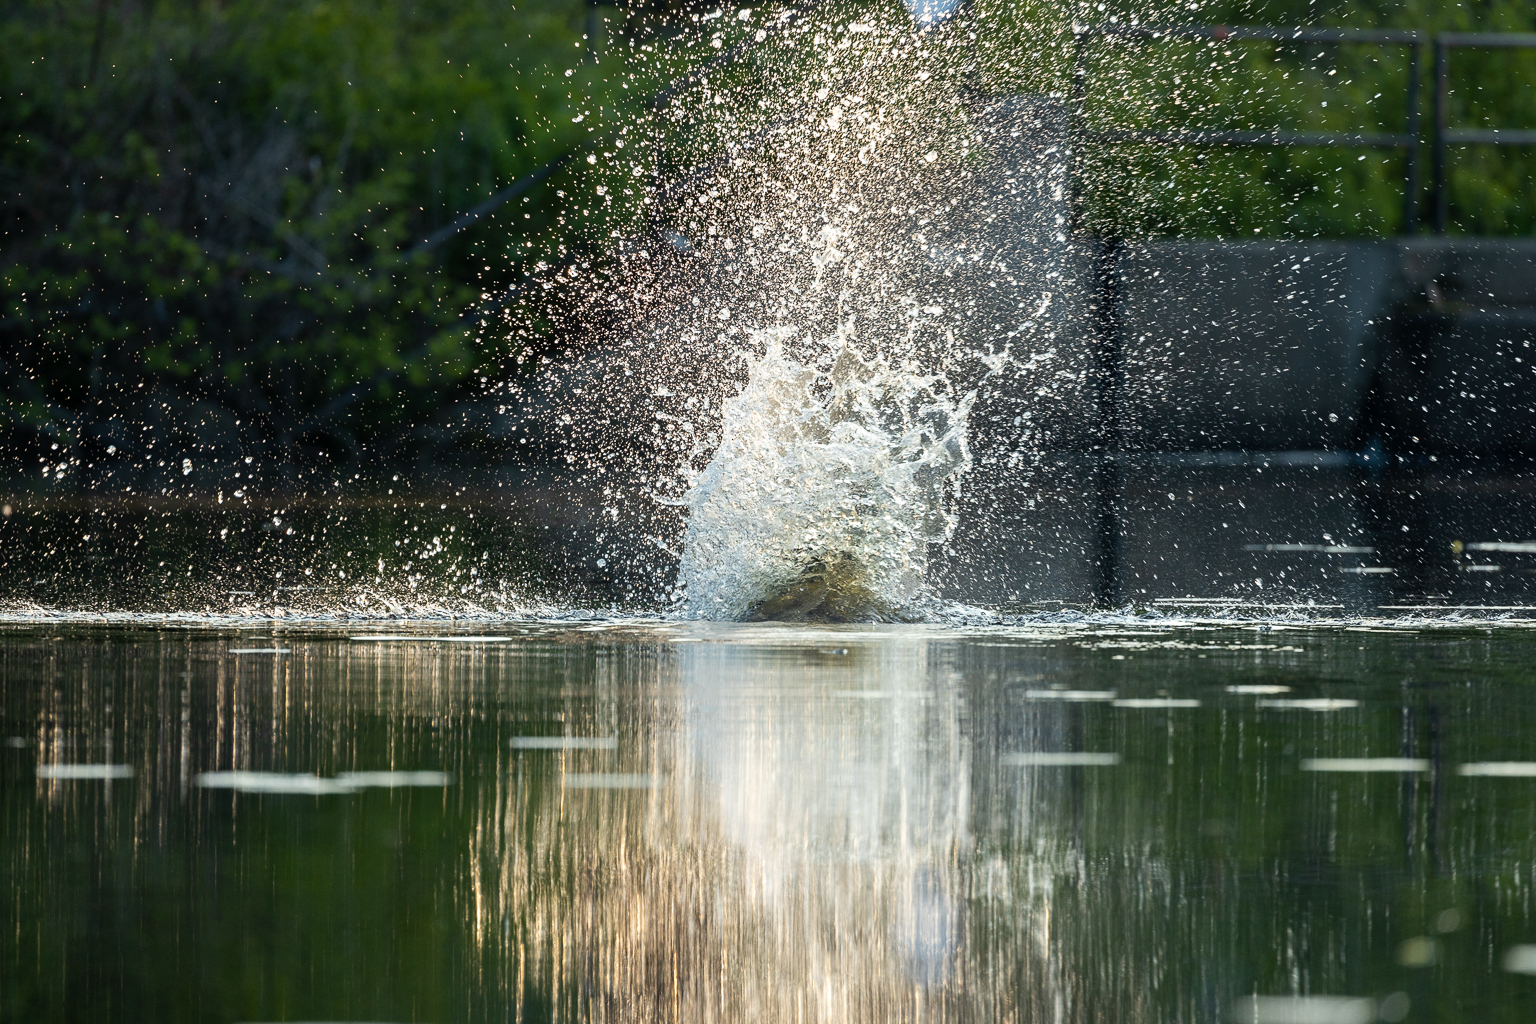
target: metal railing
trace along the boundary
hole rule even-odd
[[[1420,107],[1422,48],[1431,41],[1434,47],[1431,200],[1434,204],[1434,232],[1445,234],[1448,212],[1446,152],[1450,145],[1536,146],[1536,129],[1482,129],[1449,127],[1446,123],[1450,49],[1457,48],[1536,48],[1536,33],[1431,33],[1410,29],[1283,28],[1244,26],[1166,26],[1109,24],[1072,27],[1076,52],[1073,75],[1073,112],[1079,137],[1108,145],[1131,144],[1202,147],[1284,147],[1397,149],[1404,151],[1402,234],[1415,234],[1419,225],[1421,116]],[[1145,40],[1202,39],[1215,43],[1259,41],[1283,44],[1357,44],[1406,47],[1409,55],[1406,71],[1404,129],[1400,132],[1297,131],[1284,129],[1242,130],[1191,128],[1159,131],[1148,129],[1102,129],[1089,133],[1083,130],[1089,73],[1089,46],[1093,39],[1108,37]],[[680,92],[703,81],[708,72],[731,64],[755,50],[763,40],[744,40],[671,83],[650,100],[653,109],[664,109]],[[768,38],[822,5],[826,0],[802,0],[790,6],[768,32]],[[728,149],[752,145],[796,118],[800,111],[792,111],[765,129],[728,145]],[[712,161],[662,189],[668,192],[709,171]],[[664,179],[662,141],[656,137],[658,177]],[[503,198],[552,168],[546,167],[505,192]],[[1074,196],[1074,217],[1079,213],[1080,196]]]
[[[1447,99],[1449,88],[1449,54],[1455,48],[1488,49],[1536,49],[1536,33],[1444,33],[1436,37],[1434,45],[1434,125],[1433,180],[1435,211],[1434,226],[1436,234],[1444,234],[1447,227],[1449,200],[1446,178],[1446,159],[1448,146],[1455,145],[1536,146],[1536,129],[1491,129],[1453,128],[1448,125]]]
[[[1217,44],[1238,41],[1289,43],[1371,44],[1408,47],[1405,126],[1403,132],[1322,132],[1275,129],[1252,131],[1195,128],[1174,130],[1116,129],[1096,131],[1087,137],[1101,143],[1212,147],[1291,147],[1404,149],[1403,234],[1414,234],[1418,221],[1421,50],[1431,35],[1417,30],[1227,26],[1144,26],[1115,24],[1073,27],[1076,49],[1073,77],[1074,114],[1081,132],[1088,82],[1088,46],[1094,38],[1113,37],[1148,40],[1207,39]],[[1536,146],[1536,129],[1480,129],[1451,127],[1446,124],[1450,50],[1454,48],[1536,48],[1536,33],[1444,33],[1434,36],[1433,154],[1432,189],[1435,233],[1445,234],[1448,212],[1445,156],[1450,145]],[[546,178],[573,154],[568,152],[529,174],[418,243],[412,252],[434,248],[510,199]],[[733,63],[757,48],[764,40],[742,41],[667,85],[649,101],[653,109],[664,109],[682,91],[701,82],[708,72]],[[765,40],[822,5],[826,0],[803,0],[790,6],[770,28]],[[796,117],[796,110],[769,127],[768,133]],[[665,162],[656,135],[658,178]],[[737,142],[747,145],[759,140],[755,136]]]
[[[1087,97],[1089,44],[1095,37],[1116,37],[1151,40],[1208,39],[1218,44],[1233,41],[1266,41],[1280,43],[1353,43],[1408,47],[1409,55],[1407,74],[1405,127],[1403,132],[1315,132],[1282,130],[1238,131],[1214,129],[1186,129],[1171,131],[1119,129],[1083,133],[1088,139],[1108,144],[1142,144],[1209,147],[1292,147],[1401,149],[1405,151],[1403,234],[1413,234],[1417,221],[1420,65],[1426,34],[1417,30],[1200,26],[1130,26],[1118,24],[1074,27],[1076,47],[1073,83],[1074,115],[1081,131]]]

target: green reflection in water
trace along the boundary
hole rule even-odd
[[[1297,1020],[1526,1021],[1536,1002],[1536,954],[1531,899],[1536,856],[1536,780],[1518,766],[1536,762],[1535,633],[1511,629],[1386,630],[1100,626],[993,631],[630,623],[499,626],[497,642],[350,638],[378,631],[162,630],[22,624],[0,630],[0,1017],[7,1021],[480,1020],[1130,1021]]]

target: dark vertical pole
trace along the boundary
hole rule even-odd
[[[1085,793],[1085,774],[1090,768],[1076,767],[1068,770],[1069,779],[1072,849],[1079,854],[1084,850],[1086,806]],[[1072,745],[1071,749],[1080,750],[1084,748],[1084,702],[1067,702],[1068,732]]]
[[[1105,238],[1098,253],[1097,300],[1094,316],[1097,418],[1094,443],[1098,454],[1096,474],[1096,520],[1097,557],[1095,579],[1095,605],[1106,608],[1117,606],[1124,599],[1120,587],[1120,465],[1121,335],[1119,321],[1122,243],[1116,238]]]
[[[1446,163],[1446,143],[1448,72],[1448,46],[1443,39],[1436,39],[1434,46],[1434,88],[1433,109],[1434,123],[1433,152],[1433,173],[1435,205],[1435,233],[1441,235],[1446,234],[1448,215],[1447,176]]]
[[[1402,234],[1415,235],[1417,226],[1417,208],[1418,176],[1420,67],[1422,42],[1416,41],[1409,45],[1406,126],[1407,145],[1405,159],[1405,182],[1403,224]]]
[[[1092,447],[1095,457],[1094,529],[1097,549],[1093,602],[1097,607],[1112,607],[1119,603],[1120,524],[1118,514],[1120,484],[1117,458],[1119,446],[1120,335],[1118,322],[1120,241],[1111,238],[1089,243],[1085,254],[1094,261],[1096,283],[1092,326],[1095,357],[1095,420]],[[1083,225],[1086,204],[1082,183],[1082,149],[1088,137],[1086,115],[1091,30],[1076,30],[1073,72],[1069,166],[1069,196],[1074,244],[1084,244]]]
[[[1403,827],[1405,855],[1411,868],[1419,862],[1418,793],[1420,780],[1418,773],[1404,772],[1400,784],[1400,813]],[[1403,698],[1401,736],[1401,756],[1406,759],[1416,758],[1417,742],[1417,725],[1410,695],[1405,688]]]
[[[1432,703],[1428,709],[1431,776],[1430,784],[1431,792],[1427,837],[1430,847],[1431,860],[1437,877],[1446,877],[1448,873],[1444,850],[1442,821],[1444,810],[1443,794],[1445,770],[1441,717],[1439,705]]]

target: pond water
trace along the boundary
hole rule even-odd
[[[1206,1022],[1529,1021],[1536,1010],[1536,632],[1504,625],[1358,626],[1141,622],[1128,619],[988,627],[719,625],[641,620],[528,623],[401,632],[401,627],[18,622],[0,629],[0,1019],[7,1021],[921,1021]]]

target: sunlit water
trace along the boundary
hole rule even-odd
[[[1012,627],[714,625],[636,620],[503,625],[497,631],[90,626],[50,620],[0,632],[0,1019],[22,1021],[1310,1021],[1526,1021],[1536,994],[1536,744],[1535,635],[1514,626],[1354,627],[1044,623]]]

